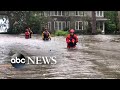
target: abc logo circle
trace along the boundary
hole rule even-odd
[[[15,64],[15,63],[19,64],[20,63],[25,64],[25,58],[22,58],[22,59],[15,57],[17,58],[12,58],[11,61],[11,63]]]

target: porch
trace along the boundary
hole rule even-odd
[[[96,21],[96,26],[97,30],[101,30],[102,34],[105,34],[105,21],[109,20],[110,19],[102,18],[97,18]]]

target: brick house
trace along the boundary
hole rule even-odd
[[[62,30],[66,28],[70,28],[68,29],[72,28],[76,30],[85,30],[88,24],[88,20],[90,20],[92,16],[92,11],[44,11],[44,17],[45,15],[48,19],[48,22],[47,27],[48,27],[50,31],[55,30]],[[105,31],[105,22],[107,19],[108,18],[104,18],[104,11],[96,11],[96,19],[97,31],[98,29],[102,31],[103,34]]]

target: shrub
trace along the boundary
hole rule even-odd
[[[87,30],[75,30],[75,34],[79,34],[79,35],[83,34],[86,35],[87,34]]]
[[[106,33],[114,33],[116,30],[116,25],[114,24],[107,24],[106,27]]]
[[[20,34],[21,33],[21,29],[18,27],[14,27],[11,32],[14,34]]]
[[[57,36],[66,36],[69,32],[68,31],[58,30],[55,32],[56,37]]]
[[[100,29],[98,29],[96,33],[98,34],[102,34],[102,30]]]

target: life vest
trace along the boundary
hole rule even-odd
[[[78,38],[77,35],[73,34],[75,35],[72,36],[69,34],[66,39],[67,44],[68,43],[72,42],[75,43],[73,42],[77,43],[78,42]]]
[[[25,32],[25,38],[27,38],[28,40],[30,33],[29,32]]]
[[[44,35],[49,35],[49,34],[48,30],[47,32],[44,32]]]
[[[66,37],[67,48],[75,48],[76,46],[77,41],[78,43],[78,39],[77,35],[74,34],[72,37],[70,34]]]
[[[43,32],[44,38],[48,38],[49,36],[49,32],[47,31],[48,32],[45,31]]]

